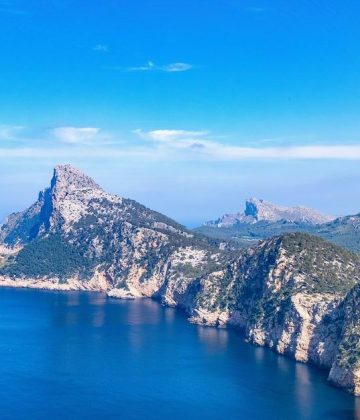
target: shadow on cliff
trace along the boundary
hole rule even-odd
[[[315,328],[309,344],[309,362],[323,368],[328,368],[330,369],[336,357],[342,336],[342,331],[344,320],[344,304],[342,301],[340,304],[330,309],[328,313],[325,314],[321,320],[316,326]]]

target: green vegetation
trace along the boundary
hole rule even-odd
[[[273,222],[261,221],[253,224],[239,223],[230,227],[220,227],[222,228],[207,226],[202,226],[195,229],[196,232],[201,233],[214,239],[231,240],[238,242],[241,246],[246,247],[253,245],[260,240],[281,235],[285,233],[299,232],[303,232],[315,234],[317,229],[312,225],[299,223],[291,223],[284,221]]]
[[[342,367],[348,369],[352,369],[358,366],[360,367],[360,285],[356,285],[350,292],[343,303],[343,308],[345,313],[344,326],[342,334],[343,334],[339,349],[339,353],[337,359],[337,363]]]
[[[285,221],[271,222],[262,221],[253,224],[239,223],[230,227],[220,227],[202,226],[194,230],[214,239],[236,241],[241,247],[248,247],[253,245],[260,240],[288,233],[306,233],[317,236],[334,243],[351,251],[360,253],[360,236],[359,232],[360,224],[360,215],[339,218],[332,222],[321,225],[313,225],[302,223],[290,223]]]
[[[207,287],[203,290],[198,298],[198,304],[210,311],[223,310],[238,311],[251,326],[260,324],[267,330],[283,324],[290,313],[292,306],[292,296],[300,292],[305,294],[326,293],[345,296],[353,286],[360,281],[360,257],[320,238],[301,233],[292,233],[273,238],[262,244],[249,250],[244,250],[236,260],[228,265],[224,275],[218,278],[210,275]]]
[[[352,322],[347,328],[346,334],[343,338],[339,347],[338,363],[340,367],[349,368],[353,368],[360,364],[360,327],[357,322]]]
[[[272,239],[272,246],[259,247],[251,257],[247,259],[246,266],[240,270],[239,279],[235,284],[234,293],[236,297],[237,309],[247,312],[250,323],[256,324],[261,321],[268,329],[283,323],[292,306],[291,297],[300,292],[312,294],[317,293],[325,293],[345,295],[356,284],[360,281],[360,259],[357,255],[325,241],[320,238],[301,233],[292,233]],[[286,251],[287,260],[282,262],[283,266],[276,281],[282,285],[275,290],[271,287],[269,289],[266,283],[280,253],[281,248]],[[242,281],[245,272],[248,280],[246,282]]]
[[[76,273],[84,277],[91,267],[91,261],[87,258],[79,247],[71,244],[60,235],[54,234],[43,238],[35,240],[22,249],[17,255],[8,259],[8,263],[0,269],[0,274],[4,274],[16,277],[31,277],[54,276],[63,279]]]
[[[90,213],[81,219],[78,224],[74,224],[76,229],[85,223],[87,226],[91,224],[90,217],[95,217],[92,223],[97,223],[98,218],[101,217],[105,224],[114,224],[115,218],[119,226],[125,221],[137,228],[147,228],[165,234],[170,240],[172,246],[177,247],[184,247],[191,246],[209,250],[218,249],[221,242],[219,239],[212,238],[197,232],[190,231],[180,224],[171,219],[140,204],[133,200],[128,199],[124,199],[121,207],[117,204],[111,202],[105,198],[101,199],[94,199],[89,202],[95,213]],[[154,223],[162,223],[170,227],[170,229],[154,226]],[[231,247],[239,249],[236,243],[231,243]],[[100,207],[102,210],[100,214],[94,207]],[[170,230],[171,228],[176,229],[177,231]]]
[[[176,266],[176,271],[180,273],[185,277],[190,278],[197,278],[203,276],[216,270],[218,267],[215,262],[209,259],[205,263],[194,266],[193,265],[189,263],[185,263],[179,264]]]
[[[321,225],[317,231],[316,234],[338,245],[346,248],[354,252],[360,253],[360,235],[359,231],[360,225],[360,215],[353,216],[349,216],[337,219],[334,221],[325,225]]]
[[[340,247],[315,236],[302,233],[297,233],[282,236],[282,243],[287,252],[288,256],[293,258],[294,273],[304,275],[304,282],[301,286],[301,288],[314,293],[335,293],[346,294],[360,279],[360,257]]]

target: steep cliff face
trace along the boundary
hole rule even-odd
[[[347,389],[356,395],[360,395],[360,284],[353,288],[341,305],[341,312],[343,319],[340,343],[334,364],[332,366],[329,377],[330,381]]]
[[[168,305],[181,307],[188,313],[192,322],[222,327],[229,326],[239,328],[248,340],[259,345],[264,345],[303,362],[309,361],[329,369],[332,382],[359,395],[360,333],[359,329],[360,277],[360,261],[358,256],[308,234],[287,234],[266,240],[251,249],[240,251],[227,244],[214,241],[193,233],[170,219],[131,200],[108,194],[88,177],[69,165],[56,167],[50,188],[40,193],[38,200],[26,211],[12,215],[0,229],[0,286],[43,288],[61,290],[102,290],[110,296],[120,298],[153,297]]]
[[[329,380],[359,395],[360,329],[360,315],[359,311],[360,295],[358,284],[360,280],[360,261],[358,257],[318,238],[303,234],[290,234],[268,240],[245,252],[224,270],[217,273],[211,273],[202,279],[195,306],[192,311],[192,321],[203,324],[224,326],[231,325],[241,329],[249,341],[272,348],[279,353],[288,355],[299,361],[308,362],[331,369]]]
[[[39,194],[39,199],[26,211],[10,216],[0,231],[0,238],[4,246],[21,248],[15,255],[3,255],[2,279],[10,284],[13,279],[31,284],[40,280],[49,282],[53,288],[98,288],[98,282],[115,296],[128,297],[151,296],[161,288],[170,269],[173,277],[185,279],[208,272],[225,261],[226,253],[217,242],[190,232],[169,218],[151,210],[132,200],[108,194],[101,189],[93,180],[69,165],[55,167],[50,187]]]
[[[45,189],[39,193],[38,199],[28,210],[10,215],[0,230],[0,241],[9,246],[21,246],[26,244],[46,233],[62,230],[66,231],[69,225],[80,219],[86,212],[86,208],[92,198],[99,198],[107,195],[91,178],[69,165],[64,165],[55,167],[50,187]]]

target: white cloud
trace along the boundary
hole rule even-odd
[[[167,65],[162,67],[162,70],[166,72],[182,72],[187,71],[193,68],[193,66],[187,63],[177,62],[175,63],[171,63]]]
[[[58,140],[62,142],[72,144],[87,143],[93,140],[95,140],[100,132],[100,128],[94,127],[79,127],[66,126],[62,127],[57,127],[52,130],[52,135]]]
[[[133,72],[138,72],[155,70],[156,68],[155,64],[151,61],[148,61],[145,65],[136,67],[130,67],[126,69],[126,71]]]
[[[0,125],[0,140],[10,140],[15,139],[17,135],[20,131],[24,129],[24,127],[20,126],[4,125]]]
[[[109,52],[109,46],[105,44],[98,44],[93,47],[94,52],[95,51],[102,52]]]
[[[16,139],[16,142],[0,144],[0,158],[24,158],[71,157],[75,155],[84,158],[125,159],[162,161],[169,160],[217,161],[222,162],[249,160],[360,160],[360,144],[348,144],[294,145],[265,144],[241,146],[212,139],[207,131],[198,130],[162,129],[146,131],[139,129],[132,131],[142,142],[127,141],[118,139],[116,133],[105,132],[97,127],[81,127],[67,126],[57,127],[50,130],[26,130],[20,126],[1,125],[0,130],[0,140]],[[36,138],[28,135],[35,132]],[[18,130],[24,130],[19,136]]]
[[[182,149],[182,153],[188,151],[191,157],[197,156],[197,158],[224,161],[239,161],[249,159],[270,159],[274,160],[293,159],[330,159],[353,160],[360,160],[360,145],[331,145],[295,146],[261,147],[239,146],[221,143],[212,140],[205,137],[208,133],[204,131],[172,130],[155,130],[146,132],[139,129],[133,132],[143,139],[152,140],[155,144],[171,153],[176,149]]]
[[[171,63],[164,65],[157,65],[152,61],[149,60],[145,65],[134,67],[129,67],[125,69],[126,71],[131,72],[144,72],[155,71],[171,73],[178,72],[184,72],[192,69],[193,67],[191,64],[182,62],[177,62]]]
[[[203,153],[212,159],[228,161],[234,161],[248,159],[272,159],[277,160],[310,159],[314,160],[319,159],[356,160],[360,160],[360,146],[353,145],[339,146],[326,145],[316,146],[279,147],[264,148],[229,146],[211,142],[206,146],[204,148]]]
[[[177,160],[205,160],[224,162],[250,160],[351,160],[360,161],[360,146],[351,145],[345,146],[313,146],[278,148],[233,147],[211,142],[200,141],[186,144],[172,146],[168,143],[162,144],[158,147],[135,147],[131,146],[125,147],[85,147],[83,143],[75,149],[66,146],[53,148],[43,147],[0,148],[0,158],[37,158],[41,159],[52,158],[72,158],[76,156],[84,159],[99,158],[114,160],[122,158],[160,161]]]
[[[133,131],[141,138],[159,142],[169,142],[182,141],[200,137],[205,135],[208,133],[205,131],[197,131],[166,129],[147,131],[149,132],[142,131],[141,129],[137,129]]]

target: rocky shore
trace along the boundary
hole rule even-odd
[[[50,187],[39,194],[38,200],[27,210],[11,215],[0,229],[0,287],[22,287],[64,291],[77,290],[106,292],[109,297],[125,299],[147,297],[156,299],[169,306],[176,306],[186,311],[191,322],[209,326],[237,328],[249,342],[263,346],[302,362],[309,362],[329,370],[329,380],[334,384],[360,396],[360,260],[358,256],[316,237],[305,234],[295,233],[270,238],[247,250],[240,250],[226,244],[193,233],[170,219],[131,200],[107,194],[92,179],[66,164],[56,168]]]

